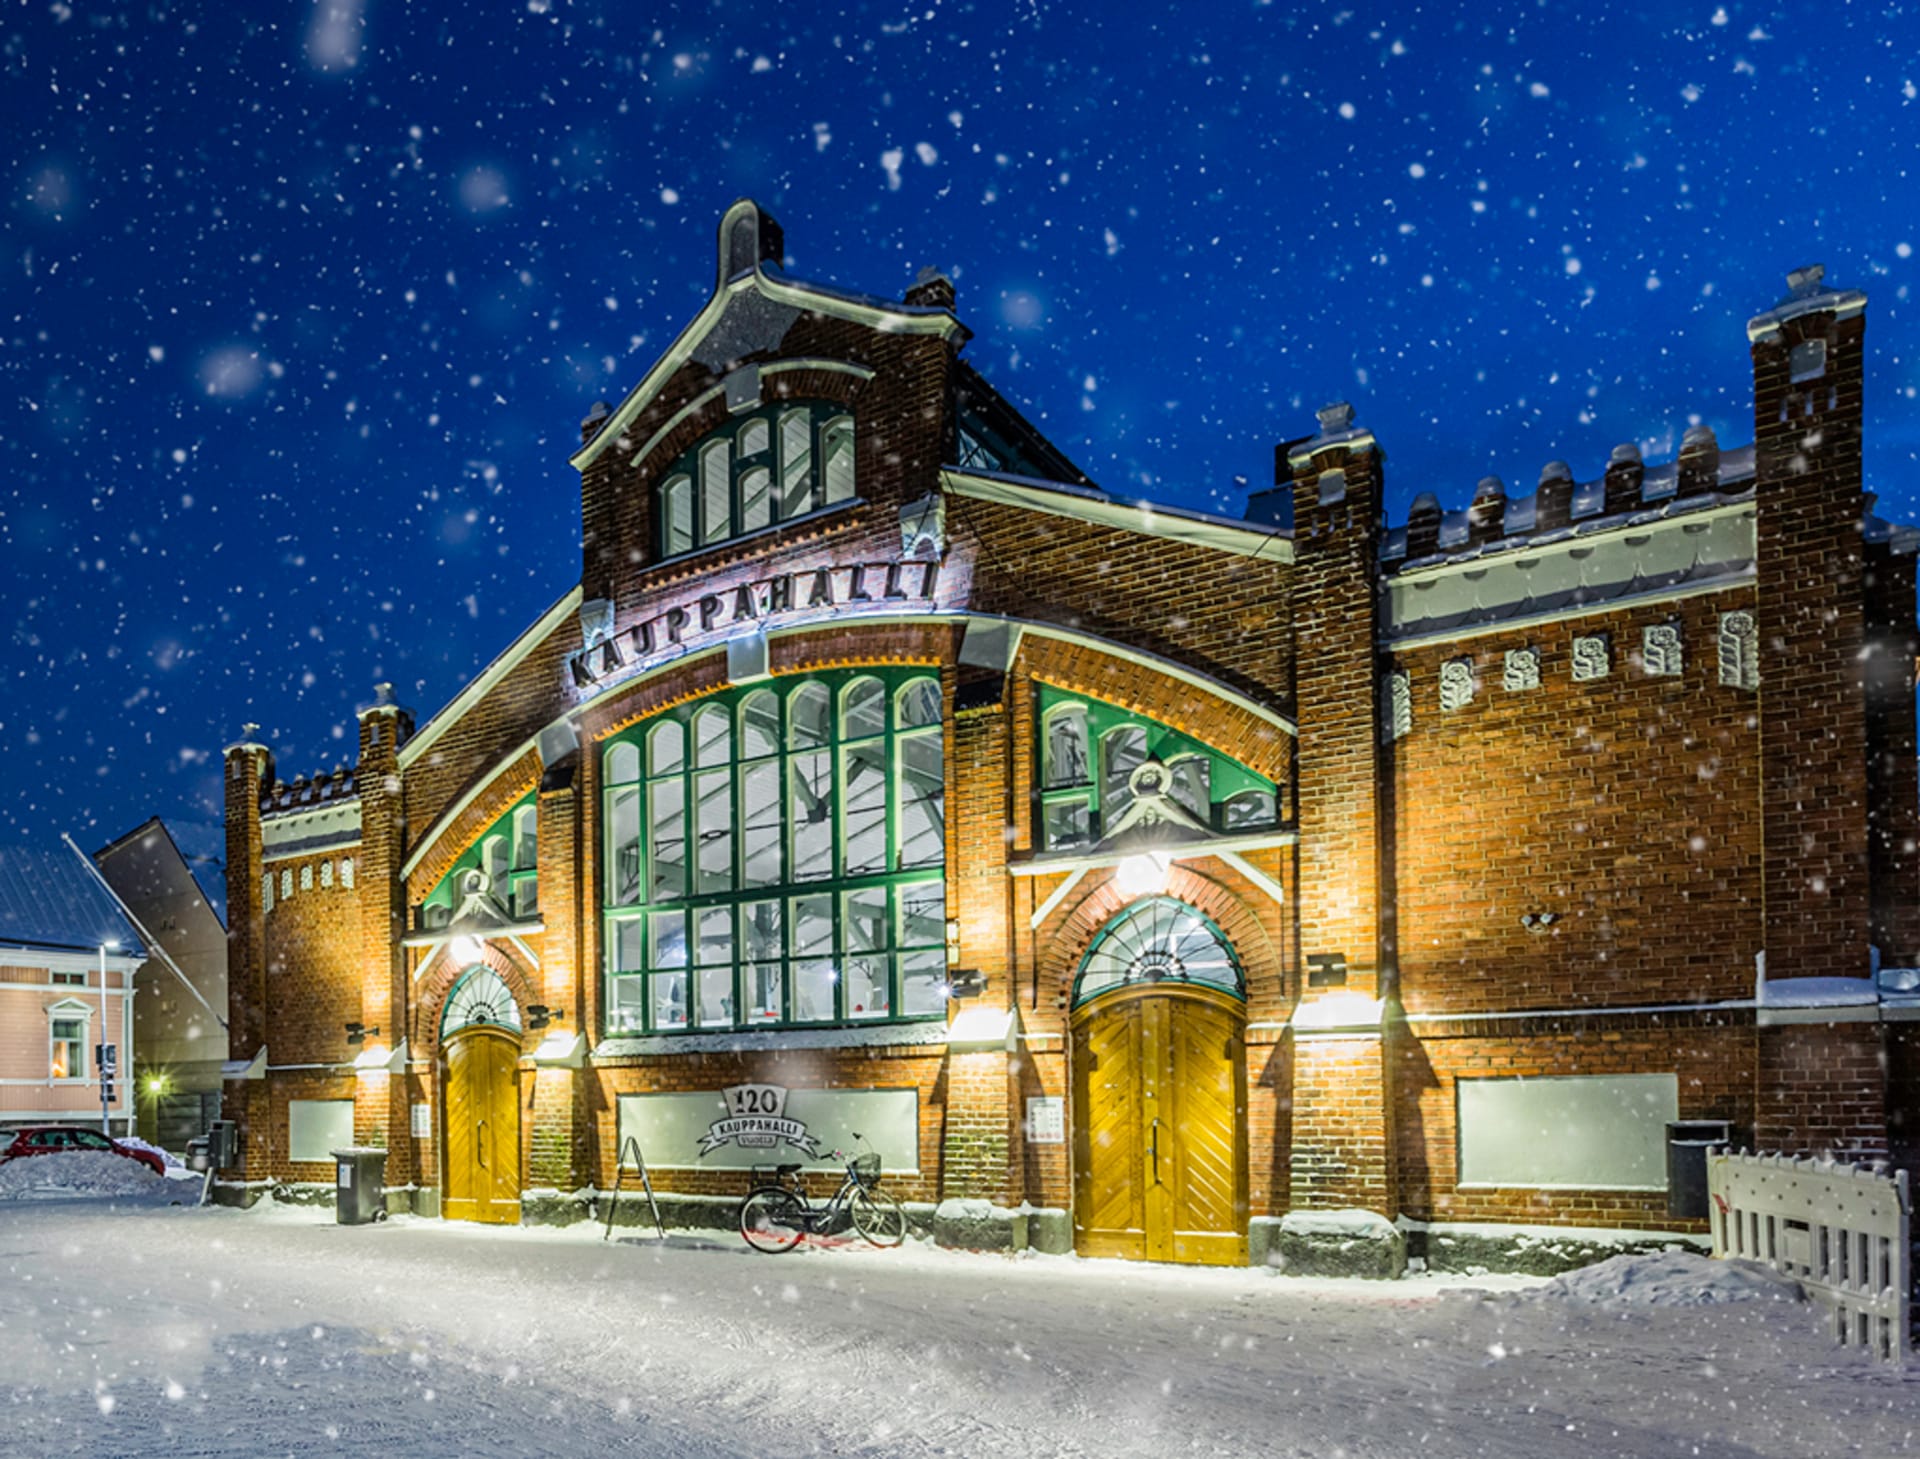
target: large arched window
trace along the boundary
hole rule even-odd
[[[1196,909],[1171,897],[1151,897],[1129,904],[1103,927],[1084,958],[1075,982],[1073,1002],[1076,1007],[1106,992],[1141,983],[1204,984],[1244,997],[1244,981],[1238,958],[1217,925]]]
[[[841,408],[819,403],[789,402],[770,406],[739,418],[696,444],[674,462],[656,490],[656,532],[660,557],[679,555],[854,500],[856,484],[853,418]]]
[[[928,671],[859,670],[728,691],[665,712],[622,733],[603,748],[606,849],[604,879],[608,1031],[667,1032],[939,1017],[945,1007],[945,837],[943,699],[939,678]]]

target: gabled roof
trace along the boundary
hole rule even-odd
[[[753,201],[742,198],[730,206],[720,222],[717,282],[708,302],[637,385],[569,461],[583,472],[649,404],[688,359],[698,359],[718,374],[754,350],[771,348],[790,322],[804,311],[856,322],[886,333],[968,337],[968,330],[945,308],[908,304],[785,277],[780,268],[782,241],[778,224]]]
[[[145,955],[136,933],[105,890],[75,854],[63,847],[55,849],[0,847],[0,947],[22,947],[70,952],[92,952],[111,941],[119,943],[114,955],[139,959]]]

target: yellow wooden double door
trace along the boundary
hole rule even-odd
[[[1082,1255],[1243,1266],[1247,1258],[1246,1084],[1242,1006],[1236,998],[1195,987],[1171,991],[1156,983],[1112,993],[1077,1011],[1073,1023],[1075,1246]]]
[[[521,1043],[518,1031],[478,1024],[455,1034],[446,1047],[444,1116],[445,1181],[441,1213],[447,1219],[516,1225],[520,1219],[520,1144],[518,1078]]]

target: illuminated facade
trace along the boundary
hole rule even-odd
[[[248,1181],[329,1181],[331,1145],[374,1140],[419,1209],[499,1221],[580,1205],[637,1145],[661,1190],[721,1207],[758,1166],[868,1140],[903,1200],[970,1198],[1053,1211],[1083,1253],[1211,1262],[1246,1261],[1250,1226],[1292,1210],[1355,1207],[1416,1218],[1666,1226],[1665,1122],[1709,1117],[1768,1147],[1883,1152],[1904,1137],[1906,968],[1915,962],[1912,535],[1872,519],[1858,477],[1861,297],[1800,279],[1793,298],[1752,325],[1759,443],[1729,452],[1695,430],[1671,467],[1645,467],[1628,447],[1589,485],[1556,462],[1524,500],[1489,480],[1461,515],[1422,496],[1404,526],[1384,525],[1380,450],[1344,406],[1277,452],[1277,483],[1237,522],[1101,493],[965,362],[951,284],[932,274],[895,303],[787,279],[777,224],[745,202],[723,218],[714,296],[625,400],[583,422],[581,580],[425,726],[384,696],[362,712],[358,765],[286,786],[250,738],[227,752],[235,1112]]]

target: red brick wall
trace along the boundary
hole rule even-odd
[[[1664,1229],[1684,1228],[1687,1223],[1667,1215],[1665,1192],[1478,1187],[1458,1188],[1456,1080],[1478,1077],[1527,1077],[1677,1072],[1681,1119],[1730,1119],[1738,1142],[1747,1141],[1754,1126],[1755,1037],[1750,1013],[1613,1016],[1587,1019],[1486,1020],[1420,1025],[1395,1031],[1392,1038],[1401,1207],[1408,1216],[1433,1221],[1559,1222]]]
[[[1882,1028],[1878,1023],[1794,1024],[1759,1030],[1759,1089],[1754,1146],[1759,1150],[1855,1159],[1884,1158],[1889,1151],[1886,1062]]]
[[[1869,900],[1866,818],[1867,746],[1861,651],[1865,644],[1862,571],[1860,434],[1864,320],[1813,314],[1794,319],[1752,344],[1759,504],[1757,568],[1764,587],[1757,600],[1761,647],[1767,976],[1864,976],[1868,968]],[[1826,374],[1809,386],[1790,383],[1789,347],[1815,336],[1829,337]]]
[[[1755,952],[1761,947],[1758,707],[1754,693],[1718,684],[1716,640],[1719,611],[1752,607],[1752,590],[1736,589],[1709,596],[1568,620],[1395,654],[1412,679],[1413,731],[1394,746],[1392,773],[1401,995],[1408,1011],[1493,1011],[1721,1001],[1753,997]],[[1648,677],[1638,661],[1644,626],[1678,620],[1686,648],[1680,677]],[[1572,638],[1598,631],[1611,637],[1611,670],[1603,680],[1575,683],[1570,670]],[[1440,665],[1462,655],[1473,658],[1479,688],[1469,706],[1446,714],[1439,708]],[[1541,687],[1510,692],[1500,687],[1506,649],[1540,649]],[[1546,933],[1528,932],[1519,919],[1537,911],[1559,916]]]

